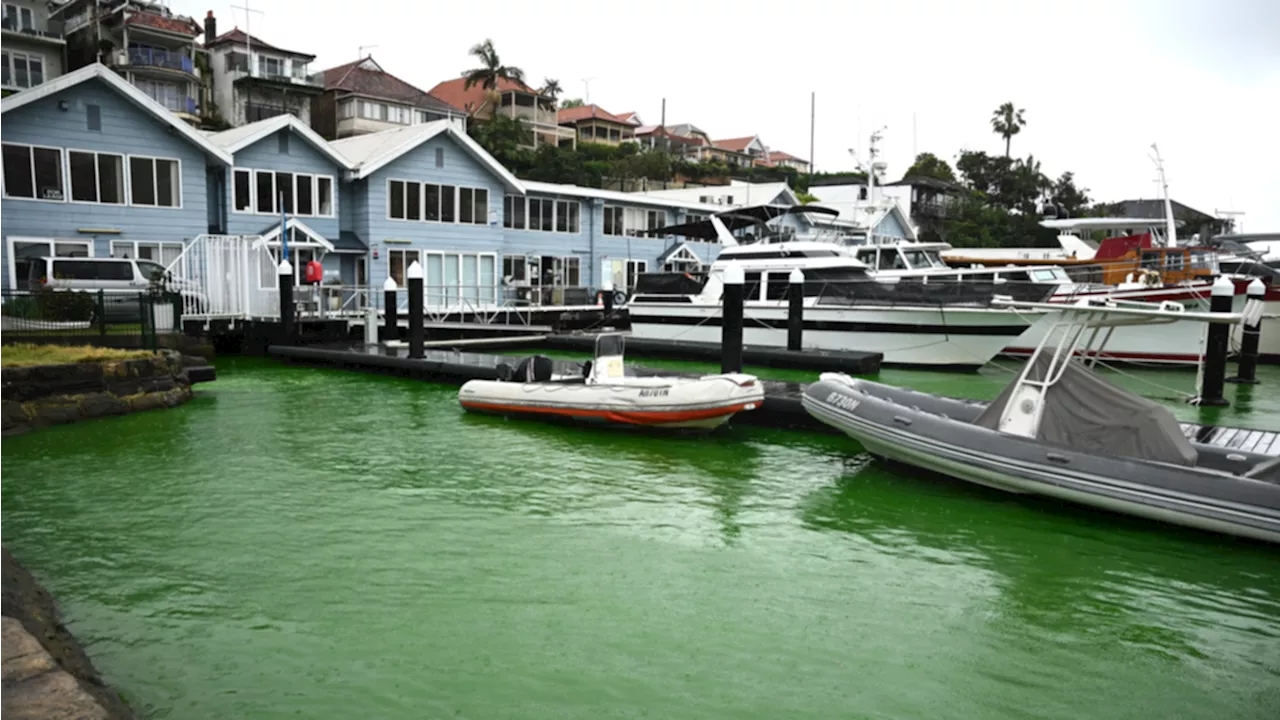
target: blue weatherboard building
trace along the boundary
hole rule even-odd
[[[299,268],[312,259],[322,263],[326,282],[379,289],[389,276],[403,287],[407,267],[417,260],[425,270],[429,306],[507,304],[594,304],[594,292],[607,282],[616,288],[630,287],[640,272],[664,270],[694,271],[714,261],[719,243],[672,237],[640,236],[645,231],[705,217],[726,209],[723,197],[694,197],[689,193],[629,193],[519,180],[452,122],[436,121],[328,142],[292,115],[280,115],[219,133],[197,131],[103,65],[95,64],[3,99],[3,282],[5,289],[26,289],[30,259],[44,256],[141,257],[189,271],[193,246],[213,238],[246,242],[254,262],[234,265],[250,277],[234,292],[275,292],[283,213],[292,263]],[[775,201],[794,202],[794,194],[780,193]]]

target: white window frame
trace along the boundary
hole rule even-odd
[[[405,217],[398,218],[391,216],[392,200],[392,191],[391,187],[392,183],[400,183],[407,188],[409,184],[423,184],[415,181],[405,179],[388,177],[386,181],[385,202],[385,215],[387,220],[395,222],[418,222],[407,217],[407,203],[405,207]],[[424,199],[425,193],[420,189],[419,192],[419,217],[423,217]],[[408,197],[407,189],[404,191],[406,204]]]
[[[115,258],[117,247],[127,247],[130,252],[129,259],[138,259],[138,245],[143,244],[156,246],[161,253],[166,247],[178,249],[179,255],[177,268],[178,272],[178,277],[185,278],[186,258],[181,256],[182,251],[185,247],[184,243],[180,241],[125,240],[116,239],[110,242],[110,256]],[[153,260],[158,264],[165,265],[159,260]]]
[[[336,211],[336,179],[333,175],[309,172],[297,172],[246,167],[235,167],[229,189],[230,212],[243,215],[278,216],[280,210],[278,206],[277,173],[286,173],[292,176],[294,210],[289,216],[323,218],[334,218]],[[250,178],[250,211],[235,209],[235,175],[239,173],[247,173]],[[309,214],[297,213],[297,189],[300,176],[311,178],[313,212]],[[271,211],[258,211],[257,175],[260,173],[269,175],[272,179]],[[321,179],[327,179],[329,183],[329,210],[328,214],[319,212],[323,205],[319,187]]]
[[[386,263],[386,278],[393,278],[391,270],[391,261],[394,254],[399,253],[405,253],[404,269],[406,274],[406,278],[402,278],[405,282],[397,281],[397,286],[402,288],[407,286],[407,271],[412,262],[409,258],[408,252],[416,255],[416,259],[424,267],[424,293],[425,291],[425,261],[426,251],[417,248],[407,247],[393,247],[388,249]]]
[[[254,170],[250,168],[234,167],[232,173],[232,181],[229,188],[230,194],[230,212],[238,214],[256,214],[256,176]],[[241,210],[236,207],[236,176],[242,173],[248,176],[248,210]]]
[[[8,65],[10,84],[3,86],[7,89],[21,90],[39,86],[48,80],[48,60],[44,54],[25,50],[14,50],[7,47],[2,50],[8,55]],[[27,60],[27,76],[28,84],[23,86],[16,83],[16,70],[13,64],[14,56],[22,55]],[[42,77],[40,83],[31,83],[30,63],[32,59],[38,60],[42,68]]]
[[[511,230],[528,230],[528,196],[504,194],[503,223],[504,229]],[[523,206],[522,221],[522,225],[518,226],[514,225],[514,212],[516,202]],[[508,222],[513,223],[508,226]]]
[[[88,251],[87,257],[95,257],[94,243],[90,240],[78,239],[65,239],[53,237],[21,236],[10,236],[6,238],[7,244],[7,271],[10,281],[9,288],[15,291],[17,286],[16,271],[16,256],[15,243],[31,244],[42,243],[47,245],[52,253],[56,244],[76,244],[86,247]]]
[[[614,205],[605,204],[603,210],[601,228],[602,234],[611,237],[622,237],[626,235],[625,229],[626,225],[626,206]],[[608,232],[605,221],[610,213],[620,215],[613,223],[613,228],[615,232]]]
[[[293,202],[294,210],[293,215],[299,217],[316,217],[317,213],[315,211],[317,207],[316,184],[315,174],[307,172],[295,172],[293,175]],[[304,214],[298,211],[298,201],[299,195],[298,190],[302,183],[303,177],[307,178],[307,182],[310,186],[311,212]]]
[[[335,176],[326,174],[314,174],[315,182],[315,186],[313,194],[316,213],[315,217],[328,218],[334,218],[336,215],[337,199],[336,195],[337,191],[337,184]],[[327,194],[328,198],[328,213],[322,213],[321,208],[325,207],[320,190],[320,181],[327,178],[329,190]]]
[[[276,176],[274,171],[269,170],[253,169],[253,182],[251,190],[254,197],[254,201],[251,207],[253,208],[253,214],[271,216],[275,216],[277,209]],[[259,210],[259,195],[257,190],[258,184],[258,176],[263,173],[271,178],[271,193],[270,198],[271,210],[265,211]]]
[[[463,282],[463,257],[476,257],[476,276],[474,286],[477,291],[478,305],[482,307],[496,305],[499,299],[503,281],[503,266],[498,261],[498,254],[494,252],[476,252],[419,250],[419,261],[423,263],[424,273],[424,301],[427,307],[446,308],[461,304],[464,298],[464,288],[469,286]],[[450,257],[456,262],[457,274],[457,282],[453,288],[452,302],[446,301],[442,304],[431,305],[426,299],[433,297],[432,287],[436,289],[434,296],[448,298],[450,287],[444,284],[428,287],[425,281],[427,260],[431,256],[440,256],[442,268]],[[481,261],[484,256],[493,260],[494,278],[492,287],[485,288],[479,284]],[[493,302],[486,305],[484,289],[488,291],[488,299]],[[390,268],[388,255],[388,278]],[[442,284],[444,274],[442,269]]]
[[[128,180],[128,205],[137,207],[161,210],[183,210],[183,186],[182,163],[181,159],[161,156],[135,155],[131,154],[126,156],[128,165],[125,176]],[[133,183],[131,167],[133,159],[150,160],[153,166],[153,192],[157,201],[157,204],[139,204],[133,201]],[[158,200],[159,179],[156,170],[156,164],[159,160],[175,162],[177,185],[175,196],[176,204],[171,206],[159,205]]]
[[[445,183],[421,182],[395,177],[387,177],[385,188],[384,216],[386,220],[393,222],[420,222],[472,226],[488,226],[491,209],[491,198],[492,192],[489,188]],[[407,186],[413,184],[418,185],[419,219],[407,218],[407,207],[405,219],[391,216],[392,198],[391,182],[403,183]],[[481,216],[473,217],[472,222],[462,222],[461,217],[461,198],[463,190],[470,190],[473,198],[476,192],[485,192],[486,200]],[[426,186],[436,186],[439,204],[436,209],[437,219],[428,219]],[[452,220],[444,220],[443,188],[452,187]],[[409,197],[406,190],[406,202]]]
[[[120,153],[74,148],[64,148],[66,183],[66,195],[68,202],[76,204],[86,204],[122,207],[129,205],[131,184],[127,155]],[[90,154],[94,156],[95,189],[98,200],[75,200],[72,187],[70,162],[72,153]],[[122,174],[121,201],[117,203],[106,203],[101,201],[101,180],[98,156],[107,155],[120,158],[122,166]]]
[[[59,153],[59,168],[61,173],[62,199],[48,199],[35,196],[29,197],[12,196],[8,194],[7,184],[3,179],[3,171],[2,164],[0,164],[0,183],[3,197],[8,200],[14,200],[53,203],[66,203],[70,197],[67,159],[67,155],[64,148],[51,146],[12,142],[5,142],[1,144],[28,148],[54,150]],[[31,175],[34,194],[38,189],[35,179],[34,154],[33,151],[30,155]]]
[[[556,199],[554,207],[553,228],[553,232],[561,234],[578,235],[581,231],[581,204],[579,200],[563,199]],[[575,213],[571,212],[566,213],[569,217],[566,221],[566,230],[562,231],[558,229],[559,225],[561,205],[563,203],[565,210],[577,206],[578,210],[575,218]],[[576,220],[576,227],[571,221]]]

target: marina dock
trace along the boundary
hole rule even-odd
[[[506,355],[445,349],[426,349],[422,359],[408,358],[408,348],[400,346],[306,347],[272,345],[267,350],[269,356],[294,363],[332,367],[361,372],[393,374],[427,381],[461,385],[471,379],[495,380],[501,378],[501,366],[516,367],[525,356]],[[804,410],[801,399],[807,383],[760,380],[765,389],[765,402],[761,408],[734,416],[734,424],[835,433],[832,427],[815,419]],[[1280,432],[1265,430],[1180,422],[1187,437],[1201,443],[1220,447],[1280,456]],[[689,377],[688,373],[632,366],[627,366],[627,374],[638,376]],[[556,360],[554,372],[563,375],[580,373],[581,363]],[[851,372],[832,367],[831,371]]]

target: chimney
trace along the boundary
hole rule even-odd
[[[217,30],[216,19],[212,10],[208,10],[204,26],[204,44],[207,49],[217,37]]]

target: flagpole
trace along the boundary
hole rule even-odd
[[[283,191],[279,195],[279,202],[281,210],[281,245],[282,251],[281,260],[288,260],[289,256],[288,251],[287,224],[287,220],[286,213],[283,201]]]

